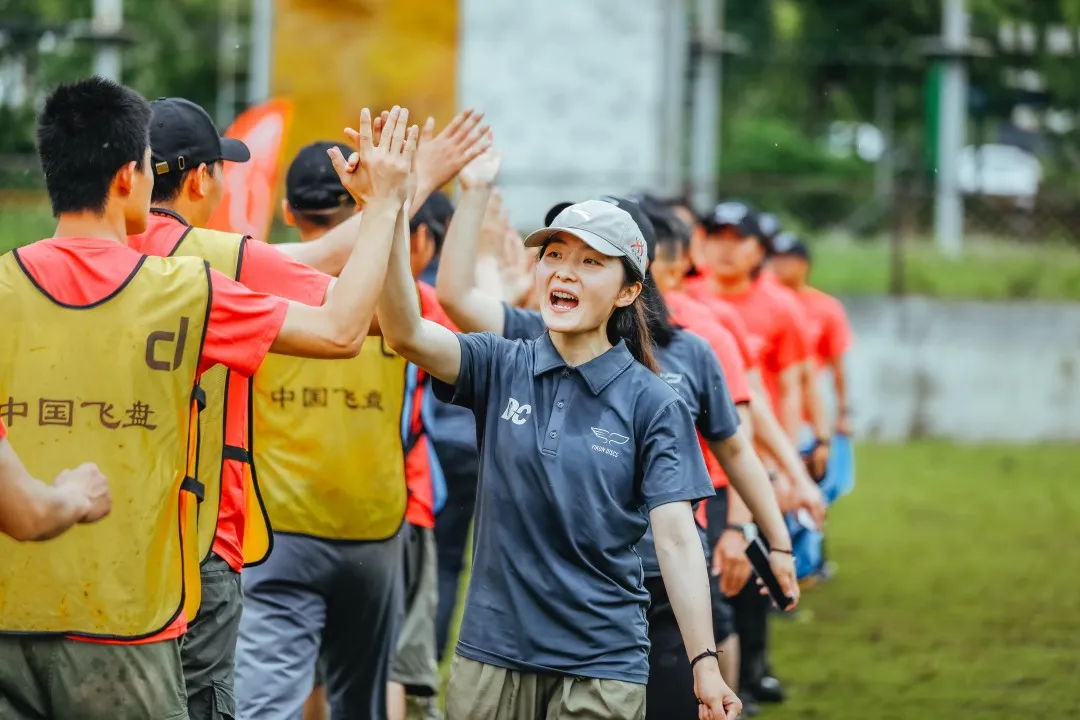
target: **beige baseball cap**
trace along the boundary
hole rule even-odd
[[[630,261],[639,280],[645,279],[648,249],[641,230],[626,211],[611,203],[599,200],[589,200],[566,207],[553,219],[550,226],[531,233],[525,240],[525,247],[540,247],[556,233],[566,233],[578,238],[603,255],[610,257],[625,257]]]

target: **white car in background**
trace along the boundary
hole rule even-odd
[[[958,180],[963,193],[1013,199],[1020,208],[1033,209],[1043,175],[1041,164],[1035,155],[1017,146],[998,144],[988,144],[979,146],[968,145],[962,150],[958,170]]]

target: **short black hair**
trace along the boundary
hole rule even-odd
[[[178,172],[169,172],[155,176],[151,199],[152,204],[158,204],[171,202],[177,198],[185,180],[191,172],[197,170],[198,166],[187,168]],[[213,175],[217,176],[223,167],[224,161],[219,160],[207,165]]]
[[[148,146],[151,111],[149,103],[134,90],[100,77],[91,78],[58,86],[47,98],[37,123],[38,152],[54,217],[64,213],[89,211],[99,214],[104,212],[113,178],[125,164],[135,161],[142,170]]]
[[[640,202],[640,206],[654,226],[657,246],[675,246],[685,251],[689,250],[691,242],[691,230],[676,214],[671,205],[654,197],[645,195]]]
[[[434,242],[436,254],[440,253],[454,212],[454,205],[447,195],[440,191],[436,191],[430,195],[410,221],[410,233],[414,235],[418,232],[421,226],[426,226]]]

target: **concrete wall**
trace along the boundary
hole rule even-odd
[[[675,189],[679,134],[682,113],[681,92],[686,60],[685,19],[682,0],[462,0],[458,68],[458,106],[485,110],[504,160],[500,185],[514,223],[521,228],[542,226],[545,211],[557,202],[580,200],[603,193],[620,193],[639,188]]]
[[[1054,305],[1026,303],[941,302],[919,299],[843,299],[857,339],[848,359],[849,390],[856,435],[869,439],[900,440],[915,437],[941,437],[964,441],[1006,441],[1080,440],[1080,305]]]

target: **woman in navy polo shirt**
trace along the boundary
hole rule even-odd
[[[792,546],[766,474],[744,433],[736,436],[739,423],[717,356],[703,339],[671,325],[662,297],[647,274],[642,296],[661,377],[671,384],[687,404],[695,424],[757,515],[768,539],[778,551],[771,556],[777,572],[794,595],[798,593],[790,556],[781,551]],[[460,204],[459,215],[450,228],[446,242],[447,262],[437,282],[445,309],[463,329],[494,331],[510,339],[534,338],[544,333],[544,321],[540,313],[508,307],[477,289],[474,273],[479,208],[483,207],[483,198],[470,196],[467,191]],[[642,559],[646,587],[653,600],[648,612],[651,647],[648,701],[650,716],[662,709],[664,717],[679,720],[697,716],[691,669],[678,643],[678,630],[649,532],[636,547]],[[731,612],[717,586],[713,588],[714,640],[721,644],[733,630]],[[629,212],[649,244],[649,257],[656,236],[648,216],[633,202],[608,197],[603,199]],[[557,223],[555,216],[570,204],[562,204],[548,213],[547,224]],[[720,500],[726,510],[726,496],[709,501],[711,506]],[[728,643],[728,650],[737,652],[737,643]]]
[[[641,562],[634,548],[651,523],[660,563],[688,656],[694,659],[695,690],[705,718],[735,718],[742,706],[720,675],[712,629],[708,575],[690,503],[713,494],[686,403],[656,374],[651,342],[639,298],[647,252],[639,230],[626,213],[607,203],[592,201],[570,207],[559,217],[559,226],[532,234],[525,243],[542,249],[534,279],[547,331],[535,340],[513,342],[490,333],[456,335],[420,317],[408,265],[408,233],[400,229],[379,306],[379,321],[389,345],[437,379],[435,392],[475,411],[481,456],[472,575],[447,698],[449,720],[513,718],[644,718],[648,669],[647,606]]]

